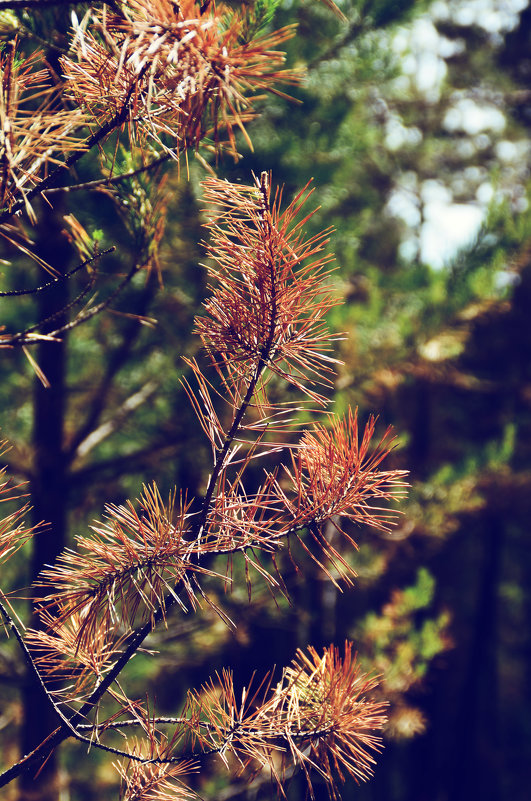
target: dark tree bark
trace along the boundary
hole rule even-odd
[[[34,463],[31,490],[34,523],[46,522],[46,527],[34,538],[30,580],[34,581],[45,565],[53,563],[66,544],[66,533],[69,486],[64,448],[64,424],[66,408],[66,339],[60,342],[42,342],[37,349],[36,359],[50,386],[44,386],[40,379],[35,378],[33,431]],[[22,753],[27,753],[44,740],[57,725],[58,720],[47,699],[43,696],[39,686],[31,680],[25,688],[23,695],[23,723],[21,741]],[[71,248],[62,229],[62,218],[60,206],[51,209],[43,203],[37,235],[37,252],[60,273],[66,272],[70,266]],[[60,793],[57,754],[53,753],[36,778],[31,772],[21,777],[19,784],[19,801],[58,801]],[[38,295],[37,308],[38,319],[44,320],[60,311],[59,316],[41,326],[42,333],[58,327],[65,321],[64,308],[68,302],[68,282],[64,281]],[[38,618],[33,614],[32,626],[38,626]]]
[[[497,651],[498,591],[504,530],[504,521],[493,512],[484,522],[483,546],[484,552],[480,575],[474,629],[470,640],[468,664],[455,721],[455,760],[452,775],[453,785],[450,789],[448,797],[459,801],[475,797],[491,801],[496,801],[501,797],[498,759],[499,751],[499,705],[496,657]]]

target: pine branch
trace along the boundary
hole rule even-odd
[[[102,142],[114,131],[119,128],[126,122],[129,112],[128,106],[134,91],[134,86],[132,86],[124,99],[124,104],[120,110],[94,133],[83,142],[81,147],[73,152],[44,178],[39,181],[33,188],[26,191],[22,190],[24,196],[18,201],[14,202],[4,211],[0,215],[0,224],[23,209],[31,209],[30,201],[35,197],[41,194],[65,173],[63,172],[74,166],[84,155]]]
[[[303,203],[304,189],[282,215],[279,209],[280,198],[278,192],[273,207],[270,202],[271,190],[267,173],[262,174],[253,187],[236,187],[225,181],[205,181],[206,198],[221,209],[208,225],[215,239],[209,250],[221,268],[210,272],[219,281],[206,307],[208,316],[197,321],[197,329],[221,376],[225,389],[236,407],[230,429],[224,434],[209,407],[203,414],[199,400],[194,404],[205,431],[219,432],[222,442],[214,451],[214,462],[197,528],[197,537],[201,538],[217,483],[241,427],[245,415],[258,390],[264,391],[262,379],[267,370],[272,370],[295,383],[319,402],[323,399],[295,379],[292,370],[280,366],[288,356],[306,366],[311,348],[309,332],[314,320],[318,322],[331,303],[319,280],[319,273],[326,259],[296,270],[299,264],[320,250],[324,243],[323,234],[307,242],[300,242],[298,236],[302,222],[292,224]],[[204,403],[209,394],[199,370],[195,369]],[[323,332],[316,329],[314,339],[325,346]],[[301,333],[301,344],[297,346],[297,327]],[[187,390],[194,403],[193,394],[188,384]],[[316,304],[318,294],[326,296]],[[263,409],[270,408],[264,398]],[[237,386],[242,381],[244,390]]]
[[[269,270],[271,285],[271,312],[268,335],[262,347],[253,373],[248,384],[246,392],[240,406],[236,412],[234,419],[223,444],[216,454],[213,471],[208,484],[203,503],[202,511],[197,528],[197,539],[201,538],[215,488],[228,453],[240,428],[241,423],[254,395],[260,379],[266,368],[271,354],[277,322],[277,310],[275,277],[273,260],[269,258]],[[271,235],[271,225],[268,217],[270,213],[269,202],[269,191],[267,173],[262,173],[260,181],[257,185],[263,206],[262,220],[264,240]]]
[[[0,776],[0,787],[10,782],[23,771],[44,760],[51,749],[70,736],[85,742],[96,745],[90,738],[85,738],[77,729],[78,724],[85,726],[82,722],[95,707],[120,674],[131,658],[141,646],[144,640],[157,624],[166,619],[168,612],[178,601],[177,588],[165,600],[163,605],[153,612],[150,618],[143,626],[133,633],[127,646],[106,675],[87,698],[79,710],[63,721],[62,725],[34,751]],[[277,734],[268,742],[271,747],[277,747],[283,742],[288,743],[295,754],[302,754],[295,746],[297,741],[315,737],[318,743],[325,734],[330,734],[334,730],[329,727],[307,731],[299,728],[286,734]],[[232,743],[237,730],[231,728],[225,741],[200,754],[188,753],[183,756],[145,759],[134,756],[133,761],[149,764],[165,764],[180,763],[186,758],[225,753],[228,742]],[[99,744],[96,746],[115,754],[131,758],[130,753]],[[256,730],[262,739],[263,730],[261,726]],[[257,757],[253,748],[253,758]],[[248,735],[253,733],[247,730]],[[364,769],[369,769],[366,764]]]
[[[323,524],[340,516],[384,530],[395,520],[382,503],[399,498],[405,488],[403,471],[383,471],[380,466],[393,444],[389,431],[372,447],[376,420],[371,417],[360,439],[356,412],[314,427],[296,444],[290,442],[291,468],[283,468],[291,488],[273,471],[253,493],[245,492],[245,473],[254,458],[287,445],[283,441],[261,443],[268,430],[284,435],[293,425],[282,410],[269,402],[266,389],[271,374],[298,386],[313,401],[327,403],[308,383],[327,383],[333,359],[324,352],[331,346],[322,316],[335,302],[327,284],[329,258],[321,255],[326,233],[305,240],[302,228],[308,217],[295,221],[308,195],[303,190],[283,212],[279,191],[273,201],[266,173],[251,187],[242,187],[215,180],[207,183],[207,196],[216,206],[208,225],[214,239],[209,251],[217,263],[210,270],[212,294],[197,328],[232,409],[232,419],[224,429],[210,394],[218,391],[205,378],[197,362],[189,362],[200,390],[186,388],[213,449],[213,467],[206,491],[193,514],[189,500],[182,498],[174,515],[175,494],[165,506],[155,485],[145,490],[139,505],[107,506],[105,522],[94,525],[91,537],[78,537],[78,548],[62,553],[56,565],[42,572],[37,586],[48,589],[39,612],[47,630],[30,632],[24,646],[45,692],[62,722],[49,738],[0,777],[0,786],[45,760],[51,749],[70,736],[127,760],[120,768],[127,799],[149,787],[167,797],[173,782],[211,756],[234,754],[246,771],[253,764],[269,767],[281,787],[289,758],[303,770],[311,793],[311,770],[320,774],[335,799],[341,769],[358,779],[369,777],[384,717],[382,704],[370,699],[375,682],[360,673],[348,643],[343,657],[332,646],[319,656],[316,651],[300,652],[274,688],[269,674],[255,691],[246,690],[237,702],[230,672],[189,695],[183,715],[170,721],[178,726],[169,740],[156,726],[171,720],[152,715],[125,697],[117,680],[150,633],[178,606],[187,611],[204,599],[228,624],[229,620],[198,583],[203,575],[227,581],[233,555],[243,555],[250,593],[249,568],[259,573],[270,586],[285,590],[280,573],[277,578],[260,562],[260,552],[273,557],[283,542],[295,537],[333,582],[332,568],[348,580],[350,566],[322,532]],[[105,731],[139,724],[144,740],[124,750],[99,741]],[[135,718],[87,724],[107,693],[124,705],[118,716],[132,712]],[[52,694],[44,682],[60,678],[74,680],[74,688]],[[221,576],[209,568],[214,556],[227,557],[227,575]],[[106,305],[139,269],[136,263]],[[65,715],[61,706],[75,701],[81,706]],[[286,411],[294,416],[300,406],[287,405]],[[253,439],[245,440],[243,431],[252,432]]]

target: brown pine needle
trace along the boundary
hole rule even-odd
[[[241,39],[245,14],[221,4],[203,10],[192,0],[184,0],[178,4],[167,0],[132,0],[121,5],[121,11],[94,10],[74,26],[74,56],[62,58],[62,67],[68,83],[68,91],[80,106],[98,123],[116,120],[121,128],[128,127],[130,137],[142,143],[149,137],[165,149],[164,135],[171,137],[176,154],[208,137],[220,148],[222,130],[228,137],[228,147],[236,155],[235,126],[245,132],[245,123],[254,116],[253,105],[260,91],[274,91],[278,82],[295,83],[301,78],[298,72],[281,69],[285,55],[276,48],[294,34],[293,25],[245,43]]]
[[[16,40],[7,44],[0,56],[0,128],[2,135],[0,150],[0,206],[9,209],[21,196],[24,200],[26,191],[39,182],[49,165],[61,164],[67,152],[84,148],[78,133],[85,122],[84,114],[79,108],[57,109],[57,90],[47,69],[42,67],[44,60],[42,52],[38,51],[26,58],[16,53],[18,45]],[[25,199],[26,210],[31,221],[35,221],[35,214],[29,202]]]
[[[284,468],[292,486],[293,496],[288,496],[277,482],[275,490],[278,498],[283,501],[297,525],[320,523],[339,515],[359,524],[367,525],[383,531],[396,524],[397,511],[380,505],[382,501],[398,501],[405,495],[407,471],[398,470],[386,471],[379,467],[393,447],[394,439],[390,428],[386,431],[376,446],[371,448],[377,419],[371,416],[359,441],[358,414],[350,409],[345,420],[332,417],[330,427],[317,424],[303,435],[297,451],[292,451],[292,468]]]
[[[330,385],[335,359],[328,355],[335,337],[329,333],[323,317],[338,302],[329,283],[331,255],[323,255],[329,230],[308,239],[303,238],[303,226],[311,214],[299,220],[298,215],[311,193],[307,185],[285,209],[281,211],[282,191],[272,193],[269,177],[264,174],[253,186],[242,186],[212,178],[204,182],[205,198],[212,208],[207,226],[211,236],[208,253],[214,263],[207,267],[211,281],[211,296],[205,305],[206,314],[196,320],[196,329],[224,380],[225,389],[235,402],[243,396],[251,378],[261,365],[280,376],[318,403],[327,402],[312,386],[316,384]],[[258,383],[254,402],[266,409],[265,382]]]

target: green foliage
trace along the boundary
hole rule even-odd
[[[415,14],[421,12],[429,4],[415,0],[357,0],[353,4],[359,15],[366,20],[376,28],[384,28],[398,22],[405,23]]]
[[[248,42],[254,37],[268,28],[273,21],[277,10],[283,0],[255,0],[247,5],[245,9],[246,14],[241,36],[242,42]]]
[[[389,602],[385,605],[380,613],[370,612],[356,629],[358,638],[365,643],[370,642],[370,654],[376,658],[381,670],[384,662],[387,666],[383,673],[386,682],[398,685],[406,684],[411,677],[411,684],[424,674],[431,659],[448,647],[447,630],[449,618],[447,613],[442,613],[435,618],[415,623],[417,612],[429,612],[434,601],[435,579],[426,568],[418,568],[415,583],[393,593]]]

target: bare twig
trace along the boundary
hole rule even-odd
[[[55,278],[48,282],[40,286],[30,289],[20,290],[0,291],[0,297],[11,297],[29,295],[33,295],[45,290],[59,283],[68,279],[82,269],[98,260],[102,256],[115,251],[115,247],[114,246],[98,252],[65,274],[60,274]]]
[[[20,333],[0,340],[0,345],[7,347],[18,345],[34,345],[44,338],[48,340],[56,339],[96,316],[109,306],[125,288],[136,274],[144,267],[134,265],[117,287],[105,300],[94,306],[79,313],[74,319],[60,327],[43,335],[34,334],[44,323],[49,322],[81,301],[94,286],[96,275],[92,275],[90,281],[78,296],[66,306],[53,315]]]
[[[130,172],[72,185],[61,187],[56,187],[45,190],[45,196],[57,193],[67,193],[79,191],[84,191],[112,185],[147,172],[174,158],[174,154],[170,152],[143,166]]]

